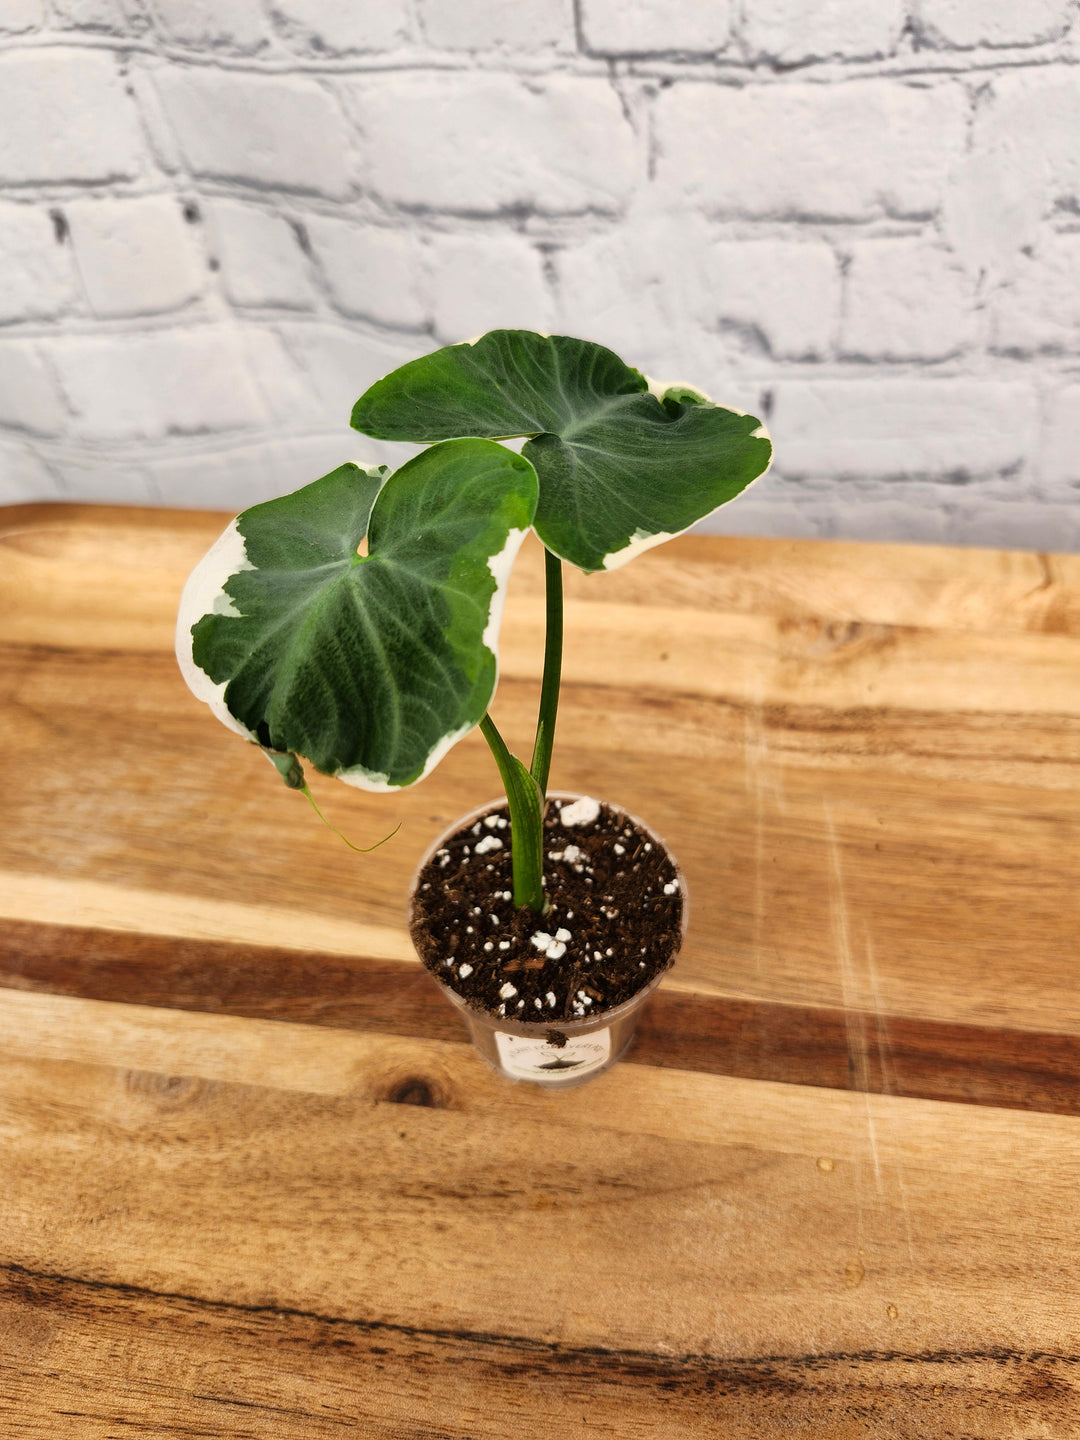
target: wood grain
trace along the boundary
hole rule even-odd
[[[57,1422],[72,1440],[104,1440],[119,1433],[190,1434],[232,1440],[365,1435],[373,1440],[500,1439],[538,1424],[563,1437],[605,1436],[615,1440],[711,1440],[718,1434],[766,1438],[799,1435],[837,1440],[924,1440],[928,1434],[972,1434],[973,1411],[978,1435],[1068,1436],[1076,1420],[1080,1356],[1006,1351],[780,1355],[740,1360],[538,1342],[516,1337],[371,1324],[265,1308],[240,1307],[11,1269],[0,1271],[0,1332],[15,1342],[0,1361],[0,1413],[16,1433],[46,1435]]]
[[[1077,1403],[1075,1174],[1080,1152],[1078,1121],[997,1111],[621,1066],[586,1089],[557,1097],[498,1081],[463,1046],[211,1016],[177,1018],[145,1007],[9,994],[3,1006],[0,1118],[8,1155],[0,1300],[5,1404],[30,1435],[62,1422],[78,1437],[134,1425],[220,1434],[333,1434],[351,1422],[378,1434],[530,1434],[541,1402],[566,1433],[709,1435],[722,1422],[747,1435],[832,1435],[949,1434],[1066,1436]]]
[[[554,780],[572,789],[597,789],[644,816],[674,845],[692,883],[691,936],[672,985],[738,999],[877,1011],[913,1019],[1080,1034],[1080,999],[1070,968],[1080,914],[1075,857],[1080,851],[1080,669],[1076,636],[1012,630],[983,690],[1008,703],[981,710],[971,702],[966,673],[942,663],[937,708],[923,706],[907,648],[890,651],[895,687],[911,686],[905,707],[868,706],[861,645],[821,644],[822,625],[793,629],[799,669],[832,674],[830,704],[776,698],[778,660],[767,636],[745,647],[737,634],[707,668],[677,627],[666,652],[624,651],[622,674],[600,682],[612,626],[598,598],[567,642],[571,678],[563,700]],[[18,638],[0,652],[0,684],[10,765],[28,780],[8,800],[8,824],[0,840],[0,870],[11,871],[0,914],[155,929],[154,913],[167,910],[170,930],[249,941],[272,935],[297,946],[407,956],[400,903],[417,858],[439,829],[498,787],[483,740],[470,736],[430,781],[401,797],[364,796],[324,782],[317,790],[330,815],[363,844],[404,822],[396,842],[361,864],[285,789],[268,784],[264,760],[213,726],[179,681],[171,655],[172,607],[188,567],[223,517],[150,517],[139,512],[48,513],[41,534],[31,529],[38,507],[4,543],[4,631]],[[538,661],[519,634],[536,628],[535,554],[527,550],[506,619],[507,665],[497,715],[511,736],[529,736]],[[882,586],[909,593],[940,613],[949,567],[935,550],[935,570],[918,574],[925,551],[868,547]],[[720,562],[736,542],[720,543],[715,597],[701,599],[710,571],[688,541],[693,584],[687,594],[679,545],[649,555],[655,597],[663,559],[675,591],[713,615],[732,583]],[[774,612],[792,588],[822,600],[839,565],[833,547],[783,544],[786,584],[770,603]],[[1068,650],[1054,693],[1073,693],[1074,713],[1035,713],[1045,666],[1008,647],[1029,641],[1038,653],[1046,640]],[[997,588],[1022,566],[1016,556],[982,554],[988,627],[998,614]],[[724,675],[747,664],[756,655],[755,698],[720,692]],[[957,551],[968,627],[975,623],[975,556]],[[732,604],[757,600],[779,572],[776,563]],[[97,624],[112,584],[106,647]],[[620,590],[620,624],[640,612]],[[575,587],[604,597],[594,576]],[[744,611],[719,612],[728,630]],[[846,547],[866,574],[862,548]]]
[[[1080,909],[1080,559],[1015,553],[794,542],[683,539],[608,577],[569,576],[567,671],[553,783],[610,797],[655,825],[685,865],[692,896],[687,949],[646,1012],[631,1060],[585,1088],[555,1095],[503,1082],[486,1070],[410,955],[401,904],[416,859],[440,828],[498,788],[483,742],[471,736],[417,790],[386,798],[315,782],[328,814],[361,844],[404,821],[400,836],[370,857],[354,857],[182,688],[170,651],[181,581],[225,516],[39,505],[0,512],[0,711],[8,779],[0,841],[0,1417],[11,1435],[426,1436],[640,1435],[1071,1437],[1080,1411],[1077,1166],[1080,1161],[1080,995],[1073,976]],[[539,671],[540,553],[525,547],[507,606],[497,718],[519,746],[530,733]]]
[[[636,1064],[873,1093],[1080,1115],[1080,1037],[905,1019],[861,1011],[787,1005],[684,992],[663,986],[646,1007],[631,1053]],[[258,945],[238,945],[109,930],[0,921],[0,988],[259,1019],[269,1019],[443,1040],[464,1040],[466,1028],[418,964]]]

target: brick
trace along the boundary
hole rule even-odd
[[[793,64],[828,58],[859,59],[883,58],[895,53],[905,24],[907,7],[899,0],[877,0],[859,5],[844,4],[839,0],[754,0],[747,8],[740,29],[740,37],[749,56],[756,60],[768,59],[776,63]]]
[[[258,0],[152,0],[152,8],[159,32],[166,41],[192,47],[217,49],[253,54],[267,45],[269,37],[267,23]]]
[[[1046,65],[998,77],[975,111],[970,150],[952,176],[943,212],[944,229],[953,247],[973,274],[984,269],[990,282],[1008,277],[1015,269],[1023,247],[1039,241],[1044,217],[1056,210],[1080,210],[1080,87],[1067,69]]]
[[[550,332],[552,321],[552,301],[544,281],[542,259],[535,247],[517,233],[493,235],[434,235],[428,248],[428,270],[432,303],[431,312],[437,336],[450,344],[467,339],[494,328],[520,328]]]
[[[1059,390],[1050,398],[1041,447],[1041,474],[1043,481],[1049,484],[1067,484],[1080,487],[1080,384],[1070,384]]]
[[[945,543],[949,533],[948,503],[955,491],[943,485],[907,481],[901,486],[839,484],[808,506],[822,537],[888,542],[935,544]]]
[[[764,240],[719,243],[711,246],[706,255],[707,276],[700,304],[712,324],[746,326],[759,333],[771,356],[791,359],[821,357],[831,351],[840,308],[840,274],[836,257],[829,246],[813,240],[801,243]]]
[[[297,232],[282,215],[255,206],[220,199],[209,208],[209,219],[227,297],[235,305],[306,310],[314,306],[316,297],[308,260],[303,252]]]
[[[224,50],[249,55],[263,49],[270,41],[269,28],[259,0],[150,0],[158,34],[168,43],[200,49]]]
[[[0,439],[0,505],[27,503],[60,498],[60,492],[54,477],[44,463],[25,445]]]
[[[754,485],[695,526],[691,533],[702,534],[761,537],[816,538],[821,534],[820,522],[816,520],[804,494],[778,495],[776,482],[772,482],[767,491],[757,489]]]
[[[141,117],[148,148],[157,167],[165,172],[180,176],[187,168],[174,128],[168,116],[155,83],[154,71],[140,65],[129,74],[128,81]],[[186,174],[179,184],[188,182]]]
[[[582,327],[620,352],[654,345],[658,335],[676,336],[683,352],[693,331],[726,332],[739,342],[778,357],[803,358],[824,355],[831,349],[839,314],[840,272],[833,251],[823,243],[763,240],[719,241],[698,215],[635,207],[619,227],[559,252],[555,260],[559,297],[558,325],[573,332]]]
[[[0,34],[18,34],[34,29],[45,23],[45,10],[43,0],[6,0],[0,11]]]
[[[1059,38],[1068,28],[1073,8],[1071,0],[1027,0],[1021,5],[1001,5],[998,0],[916,0],[915,17],[921,35],[932,44],[958,48],[989,46],[1033,45]]]
[[[333,304],[345,315],[371,319],[383,324],[419,327],[426,323],[430,312],[424,298],[424,277],[421,246],[412,232],[324,217],[311,217],[307,223],[312,248]]]
[[[412,206],[459,212],[497,212],[508,207],[527,207],[556,212],[616,209],[627,199],[640,173],[637,142],[611,86],[601,78],[555,75],[527,84],[511,75],[476,71],[466,74],[381,75],[343,84],[346,101],[362,132],[366,186],[385,199]]]
[[[1030,256],[1018,257],[1015,277],[993,299],[992,348],[1012,353],[1029,354],[1042,350],[1074,353],[1080,348],[1080,233],[1046,234]]]
[[[276,329],[264,324],[250,324],[240,328],[239,335],[246,369],[276,427],[310,428],[318,407],[310,381],[304,369]]]
[[[124,88],[112,52],[87,49],[60,49],[52,47],[0,53],[0,184],[106,181],[135,178],[145,166],[144,149],[136,111]]]
[[[874,78],[830,86],[798,83],[754,85],[741,89],[685,81],[664,92],[657,101],[658,180],[663,187],[715,214],[767,218],[868,219],[878,215],[927,216],[938,210],[949,171],[964,150],[966,101],[960,86],[947,81],[922,89],[892,79]]]
[[[893,379],[780,380],[775,389],[776,401],[770,427],[776,446],[776,468],[780,475],[810,479],[843,476],[862,478],[936,477],[957,481],[997,474],[1019,467],[1034,453],[1037,427],[1037,404],[1033,388],[1022,382],[897,377]]]
[[[247,368],[242,339],[229,327],[206,327],[118,337],[65,337],[54,345],[53,360],[67,394],[79,418],[80,434],[91,439],[136,438],[157,439],[170,434],[210,433],[266,424],[266,407]]]
[[[841,350],[848,356],[886,360],[939,359],[969,347],[976,340],[975,282],[948,252],[915,239],[882,239],[854,243],[851,247],[851,265],[847,276],[845,312],[841,332]]]
[[[28,342],[10,339],[0,339],[0,425],[41,435],[54,435],[63,428],[67,417],[65,407],[56,383],[36,346]]]
[[[330,434],[338,434],[353,448],[346,453],[376,457],[369,463],[381,463],[391,455],[395,466],[415,451],[402,446],[386,446],[355,434],[349,428],[349,419],[354,402],[372,383],[403,363],[429,351],[433,347],[426,336],[412,344],[391,343],[338,326],[294,323],[280,326],[288,350],[307,379],[313,397],[305,427],[325,426]]]
[[[23,320],[52,318],[75,302],[77,291],[70,245],[57,243],[52,220],[44,207],[0,203],[0,323]]]
[[[51,466],[57,475],[60,489],[65,500],[77,500],[95,503],[143,505],[156,502],[157,497],[143,466],[120,463],[111,455],[54,453],[50,455]]]
[[[129,21],[119,0],[53,0],[52,6],[55,23],[61,28],[85,29],[116,33],[131,33],[141,28],[133,16]]]
[[[731,30],[731,6],[728,0],[683,0],[680,4],[656,5],[653,0],[584,0],[582,8],[582,29],[587,49],[597,54],[624,55],[655,53],[710,54],[724,49],[729,42]]]
[[[351,187],[350,138],[345,120],[333,98],[314,81],[297,75],[264,75],[214,69],[172,67],[158,72],[157,87],[186,161],[197,176],[344,197]]]
[[[202,292],[204,276],[202,259],[196,250],[189,225],[185,224],[178,199],[170,194],[118,200],[105,199],[76,201],[66,207],[78,267],[91,308],[100,317],[121,317],[164,312],[181,308]]]
[[[363,442],[353,431],[350,436],[325,436],[282,437],[205,454],[157,455],[145,462],[153,486],[166,503],[195,508],[210,508],[238,511],[270,498],[289,493],[357,456]]]
[[[963,494],[949,504],[944,537],[949,544],[986,546],[991,548],[1034,550],[1049,552],[1076,549],[1080,534],[1077,507],[1026,501],[1022,498],[1003,500]]]
[[[429,44],[443,49],[476,51],[494,48],[537,50],[547,47],[572,47],[576,44],[572,0],[517,0],[511,5],[502,0],[470,0],[469,5],[461,5],[458,0],[422,0],[420,12],[422,26]]]
[[[787,482],[772,472],[695,528],[700,532],[732,535],[836,538],[917,543],[945,543],[949,518],[944,507],[956,489],[912,480],[901,485],[842,481],[817,489],[798,482]]]
[[[409,38],[409,15],[405,0],[382,0],[378,3],[343,4],[341,0],[273,0],[271,11],[273,19],[287,42],[295,48],[314,55],[358,53],[396,49]]]
[[[635,204],[620,224],[554,253],[556,284],[556,328],[564,333],[584,335],[613,349],[630,363],[667,378],[673,372],[664,362],[665,351],[675,335],[685,350],[687,334],[703,319],[702,298],[706,291],[705,255],[709,242],[703,221],[692,213],[659,210]]]

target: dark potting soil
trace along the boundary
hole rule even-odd
[[[591,1018],[626,1001],[671,963],[680,946],[683,902],[673,863],[663,848],[619,809],[601,803],[595,818],[588,818],[594,802],[567,802],[550,800],[544,824],[544,876],[550,910],[543,915],[513,905],[510,824],[505,804],[456,832],[432,857],[418,877],[411,918],[412,939],[426,967],[470,1004],[494,1016],[551,1024]],[[571,819],[585,813],[579,823],[562,823],[563,808]]]

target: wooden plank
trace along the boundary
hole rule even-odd
[[[761,643],[756,700],[724,682],[728,656],[718,653],[704,688],[696,639],[673,638],[667,662],[631,654],[646,596],[614,576],[574,580],[582,596],[618,594],[618,601],[574,600],[588,612],[569,648],[576,675],[563,696],[555,781],[607,794],[648,819],[673,843],[692,884],[691,931],[673,986],[745,1002],[866,1012],[985,1029],[1080,1034],[1080,999],[1071,978],[1080,906],[1071,860],[1080,836],[1080,712],[1040,713],[1045,648],[1077,645],[1065,626],[1014,631],[996,654],[997,588],[1029,583],[1041,559],[1004,554],[818,547],[693,541],[647,555],[654,589],[722,628],[768,594],[795,607],[796,674],[818,667],[814,704],[780,673],[781,620]],[[170,653],[173,589],[222,517],[53,509],[9,521],[4,576],[24,638],[0,651],[0,682],[9,768],[20,777],[0,840],[0,914],[367,955],[407,959],[401,902],[417,857],[442,826],[498,787],[483,741],[470,736],[422,787],[397,797],[364,796],[324,781],[317,789],[330,815],[362,844],[404,821],[395,842],[363,861],[347,853],[295,796],[274,785],[260,756],[219,730],[180,684]],[[856,579],[842,580],[846,555],[875,605],[868,565],[892,594],[933,600],[940,620],[951,594],[993,678],[980,693],[1007,708],[971,709],[967,674],[938,653],[940,709],[864,704],[873,667],[892,666],[895,692],[920,674],[916,652],[824,633]],[[497,707],[512,737],[530,733],[536,674],[504,678]],[[525,556],[507,644],[536,669],[514,627],[535,628],[535,556]],[[1073,572],[1054,557],[1046,593],[1060,609]],[[599,684],[617,630],[627,673]],[[1054,649],[1065,704],[1080,672]],[[112,594],[108,650],[94,619]],[[128,576],[130,604],[117,604],[115,575]],[[812,601],[824,630],[803,625]],[[968,644],[959,627],[944,640]]]
[[[634,1063],[746,1078],[1080,1116],[1080,1037],[913,1020],[866,1011],[788,1005],[685,992],[664,985],[646,1007],[632,1053]],[[8,921],[0,924],[0,987],[25,991],[204,1013],[277,1020],[443,1040],[462,1040],[464,1025],[418,965],[347,955]]]
[[[371,1325],[506,1337],[546,1345],[733,1361],[877,1356],[1076,1355],[1080,1121],[1060,1117],[818,1090],[622,1065],[584,1089],[554,1095],[498,1081],[465,1046],[34,996],[4,996],[0,1112],[7,1159],[1,1263],[41,1274],[236,1307],[278,1310]],[[948,1373],[964,1388],[962,1357]]]
[[[555,778],[572,789],[601,789],[647,819],[671,842],[691,885],[691,932],[674,983],[737,998],[874,1010],[913,1018],[1080,1034],[1080,996],[1071,978],[1080,907],[1071,858],[1080,840],[1080,787],[972,779],[968,752],[921,774],[917,754],[875,753],[852,723],[853,751],[841,765],[807,764],[791,752],[778,761],[767,724],[738,724],[739,742],[695,749],[697,723],[684,735],[677,711],[643,737],[673,740],[662,771],[646,760],[638,718],[649,701],[628,689],[581,708],[573,691],[564,704]],[[403,820],[400,836],[371,857],[353,857],[297,797],[276,784],[261,756],[220,730],[182,688],[167,657],[13,660],[8,652],[8,762],[21,783],[8,797],[0,869],[12,873],[0,898],[0,913],[17,918],[184,930],[190,935],[407,957],[402,903],[417,859],[442,827],[496,789],[494,768],[480,738],[470,736],[431,780],[400,797],[367,796],[322,781],[316,789],[330,817],[362,844]],[[1002,719],[995,743],[1038,754],[1039,730],[1013,731]],[[921,741],[947,755],[958,727],[944,715]],[[532,690],[504,685],[499,703],[524,719]],[[1066,758],[1067,736],[1054,737],[1062,769],[1076,774],[1080,745]]]
[[[771,1440],[798,1434],[812,1440],[925,1440],[926,1435],[1067,1436],[1075,1424],[1080,1356],[1006,1351],[781,1355],[731,1359],[538,1342],[519,1337],[373,1324],[278,1309],[233,1306],[128,1287],[37,1274],[12,1266],[0,1271],[0,1331],[8,1340],[0,1360],[0,1416],[16,1435],[52,1440],[60,1424],[67,1440],[108,1440],[119,1433],[219,1437],[223,1440],[320,1440],[360,1433],[367,1440],[498,1440],[543,1428],[562,1437],[608,1437],[612,1440],[712,1440],[719,1434]]]
[[[681,540],[608,577],[566,576],[571,624],[555,783],[615,798],[669,838],[691,881],[691,930],[683,958],[646,1013],[633,1058],[581,1090],[553,1094],[502,1082],[482,1065],[410,956],[401,905],[416,858],[440,828],[498,788],[490,757],[472,736],[415,792],[384,798],[317,783],[330,817],[362,844],[405,822],[391,846],[357,858],[183,691],[170,652],[178,587],[225,517],[82,507],[22,507],[0,515],[0,702],[9,782],[0,841],[0,1132],[4,1154],[0,1257],[0,1416],[14,1435],[533,1436],[538,1425],[564,1435],[1047,1436],[1072,1434],[1077,1406],[1080,1004],[1073,978],[1080,904],[1073,874],[1080,818],[1080,558],[792,542]],[[523,745],[536,699],[540,554],[525,549],[507,610],[499,721]]]
[[[566,566],[565,585],[568,598],[652,607],[660,594],[681,608],[839,622],[987,632],[1080,635],[1080,556],[926,545],[715,537],[684,537],[678,542],[679,563],[673,567],[668,545],[642,555],[631,565],[606,575],[586,576]],[[74,616],[69,590],[57,590],[54,572],[59,559],[77,564],[85,592],[100,596],[99,613],[140,626],[152,621],[170,632],[175,611],[159,603],[221,531],[229,517],[215,512],[40,503],[0,508],[0,537],[5,559],[0,594],[14,603],[26,624],[45,614],[54,628],[62,615]],[[151,614],[115,617],[116,561],[133,575],[138,570],[155,581],[146,587]],[[515,566],[514,590],[521,595],[543,593],[543,563],[539,547],[528,542]]]

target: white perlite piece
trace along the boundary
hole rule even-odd
[[[678,883],[673,881],[664,885],[663,892],[666,895],[671,895],[676,893],[678,889]]]
[[[458,972],[459,978],[464,979],[468,977],[473,971],[473,967],[467,963],[463,963],[459,968]]]
[[[593,824],[600,815],[600,803],[591,797],[582,797],[568,805],[564,805],[560,812],[559,818],[562,824],[570,826]]]
[[[500,822],[498,815],[489,815],[484,817],[483,824],[489,828],[496,828]]]
[[[549,1007],[553,1008],[557,1004],[555,993],[550,991],[546,993],[545,998]]]
[[[503,844],[502,840],[492,834],[488,834],[478,841],[474,848],[477,855],[480,855],[503,849]]]
[[[501,999],[507,1000],[517,995],[517,989],[507,981],[500,989],[499,994]]]
[[[560,928],[554,936],[542,931],[534,933],[530,940],[531,944],[550,959],[558,961],[566,952],[566,943],[571,937],[570,932]]]

